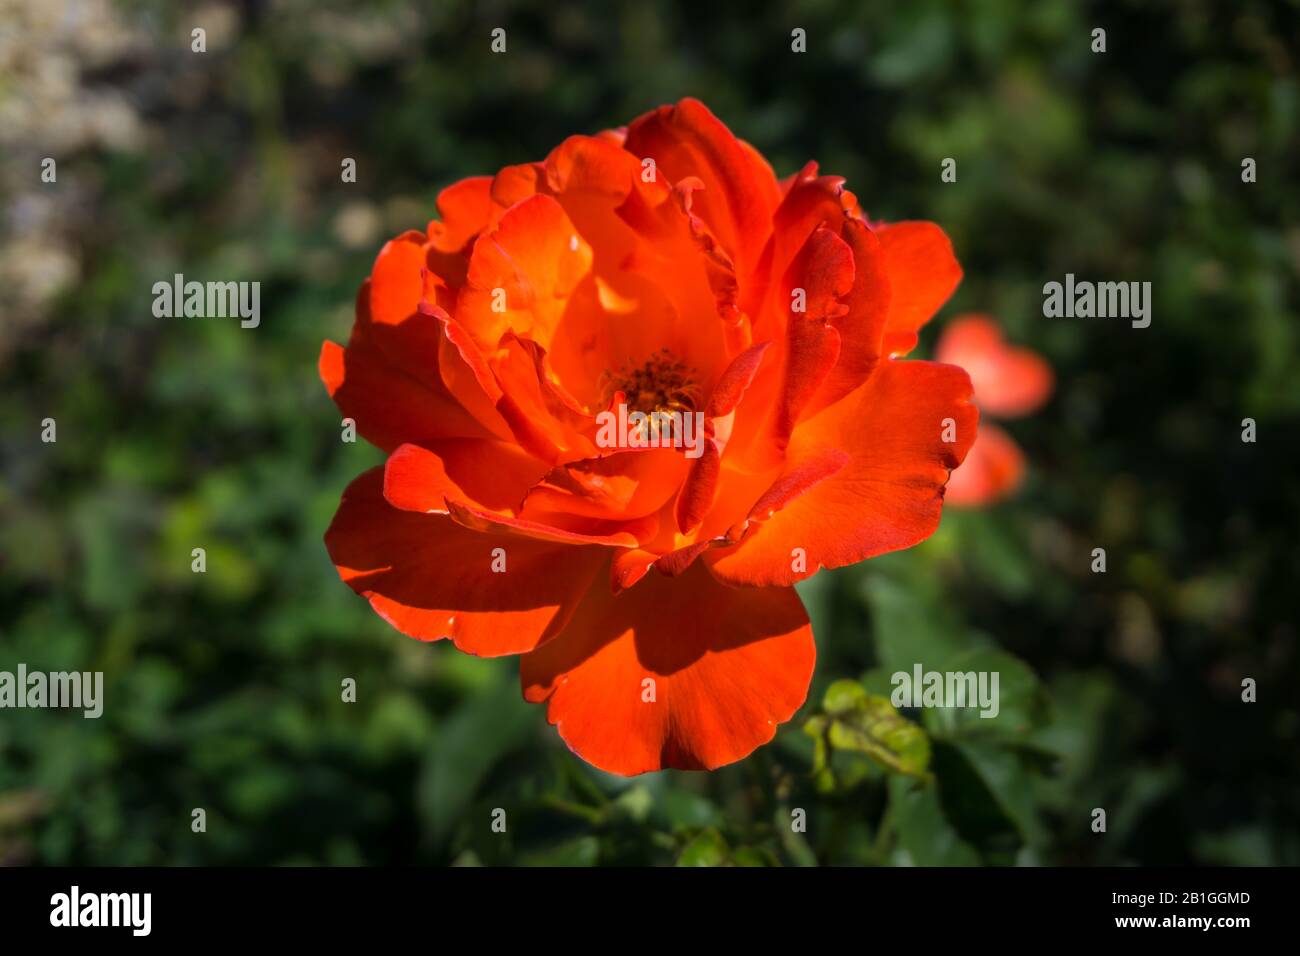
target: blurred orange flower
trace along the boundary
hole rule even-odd
[[[977,416],[966,372],[940,363],[896,360],[916,345],[917,331],[949,296],[962,275],[947,237],[931,223],[869,224],[839,177],[819,176],[815,163],[780,183],[756,149],[737,139],[703,104],[690,99],[646,113],[623,130],[569,138],[544,159],[452,185],[437,199],[441,220],[387,242],[359,294],[349,347],[324,343],[319,373],[340,409],[389,459],[350,484],[325,539],[342,578],[398,630],[423,641],[449,638],[462,651],[484,656],[519,654],[525,698],[547,704],[549,718],[571,750],[598,767],[625,775],[663,768],[713,768],[740,759],[765,742],[804,703],[816,658],[810,624],[792,584],[817,572],[918,543],[938,526],[945,483],[975,438]],[[642,416],[612,447],[604,424]]]
[[[956,317],[943,330],[936,348],[936,361],[960,366],[969,373],[975,392],[975,400],[983,413],[999,418],[1019,418],[1035,411],[1050,398],[1054,382],[1052,369],[1041,356],[1030,350],[1007,345],[997,322],[989,316],[973,314]],[[1025,469],[1024,453],[1004,430],[986,419],[981,423],[980,432],[962,467],[953,474],[946,491],[946,501],[953,505],[976,507],[1000,501],[1013,493],[1023,480]]]

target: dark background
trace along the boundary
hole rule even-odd
[[[0,670],[103,670],[107,705],[99,721],[66,711],[0,710],[0,862],[49,864],[438,863],[1300,864],[1296,604],[1300,437],[1297,8],[1295,2],[741,2],[107,3],[16,0],[0,27]],[[989,312],[1056,367],[1057,393],[1040,413],[1007,425],[1032,463],[1020,496],[987,511],[947,510],[938,534],[913,550],[819,576],[800,588],[815,621],[820,661],[807,708],[757,755],[713,774],[663,773],[624,781],[575,759],[520,693],[513,660],[483,661],[402,638],[338,581],[320,539],[348,479],[382,459],[372,447],[339,442],[339,416],[315,374],[322,339],[347,340],[354,294],[384,238],[428,222],[438,190],[459,178],[542,157],[567,135],[615,126],[684,95],[698,96],[787,176],[809,159],[844,177],[873,219],[932,218],[950,234],[967,276],[915,353],[929,355],[942,322],[965,311]],[[924,711],[930,776],[913,778],[845,748],[817,775],[806,722],[837,678],[888,691],[888,673],[916,662],[1000,670],[1004,718],[982,723]],[[178,271],[193,279],[261,281],[262,326],[243,330],[236,319],[154,319],[151,286]],[[1041,286],[1065,276],[1153,283],[1153,323],[1043,318]],[[207,548],[207,574],[190,573],[190,550]],[[44,156],[58,159],[58,183],[40,183]],[[341,158],[357,159],[358,182],[340,183]],[[492,28],[507,29],[507,54],[489,52]],[[190,52],[192,27],[206,28],[208,53]],[[939,181],[943,158],[957,158],[958,182]],[[39,441],[43,418],[57,419],[57,444]],[[1107,573],[1089,571],[1094,547],[1107,549]],[[344,677],[358,681],[357,703],[339,701]],[[1258,703],[1240,701],[1244,677],[1258,681]],[[793,28],[807,30],[808,53],[791,53]],[[489,829],[495,807],[508,810],[507,834]],[[1241,182],[1242,158],[1257,160],[1258,182]],[[206,808],[207,833],[190,832],[194,807]],[[1105,54],[1090,51],[1095,26],[1108,31]],[[793,809],[806,810],[807,833],[790,832]],[[1242,443],[1244,417],[1257,421],[1258,442]],[[1107,810],[1107,832],[1092,832],[1093,808]]]

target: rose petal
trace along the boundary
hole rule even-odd
[[[851,455],[845,466],[784,506],[734,548],[711,550],[703,558],[720,578],[731,585],[789,585],[816,572],[821,567],[834,568],[919,543],[937,528],[949,470],[960,464],[975,437],[978,414],[971,400],[970,380],[960,368],[935,363],[884,361],[861,388],[800,425],[792,439],[787,460],[796,464],[835,448]],[[950,423],[953,443],[943,441]],[[803,570],[798,569],[798,549],[802,549]]]
[[[344,415],[354,420],[358,431],[366,440],[386,451],[391,451],[406,441],[428,442],[446,438],[487,436],[487,430],[457,403],[436,379],[419,380],[390,365],[378,350],[364,343],[355,343],[347,349],[327,340],[322,347],[318,365],[320,375],[330,395]]]
[[[508,328],[547,347],[564,311],[565,301],[581,278],[589,271],[592,259],[591,247],[582,239],[558,202],[549,195],[534,194],[512,206],[501,218],[495,229],[478,237],[471,253],[466,283],[456,301],[454,316],[484,349],[493,349]]]
[[[526,699],[547,704],[547,715],[569,747],[584,760],[612,773],[631,775],[666,768],[711,769],[739,760],[773,737],[779,724],[789,719],[804,702],[814,666],[815,649],[807,617],[794,589],[732,589],[721,586],[698,563],[678,578],[649,575],[636,586],[615,595],[603,588],[590,591],[562,634],[521,660],[521,675]]]
[[[997,323],[986,315],[968,315],[955,318],[944,329],[936,348],[936,360],[965,368],[971,378],[977,402],[984,411],[1000,417],[1013,418],[1032,413],[1047,400],[1053,389],[1053,370],[1042,357],[1027,349],[1010,347],[1005,341]]]
[[[445,499],[468,501],[487,510],[510,512],[518,509],[529,488],[538,481],[547,468],[546,464],[528,455],[515,445],[497,440],[471,439],[454,439],[429,443],[427,447],[405,444],[395,450],[385,464],[384,497],[394,508],[422,513],[448,513]]]
[[[449,637],[460,650],[483,656],[518,654],[533,649],[559,631],[608,560],[608,548],[557,543],[512,535],[483,534],[464,528],[446,516],[418,514],[393,508],[383,497],[383,469],[375,467],[349,485],[324,540],[342,579],[370,602],[375,611],[397,630],[425,642]]]
[[[991,504],[1009,497],[1019,486],[1023,480],[1025,469],[1024,457],[1019,447],[1006,432],[994,424],[986,422],[981,425],[977,439],[960,467],[953,471],[945,493],[945,501],[953,506],[976,507]]]
[[[936,224],[922,221],[905,221],[874,227],[884,255],[891,291],[883,348],[886,355],[904,355],[916,346],[918,331],[938,310],[954,291],[962,276],[962,270],[955,257],[950,240]]]
[[[771,168],[756,151],[740,142],[715,115],[697,100],[687,98],[672,106],[661,107],[640,117],[629,126],[624,148],[638,158],[652,157],[658,169],[673,182],[696,176],[704,187],[693,198],[694,209],[737,264],[742,275],[747,275],[759,258],[771,228],[772,215],[781,197]]]
[[[491,192],[492,176],[480,176],[464,179],[444,189],[439,193],[436,203],[442,221],[429,223],[427,234],[431,242],[438,251],[445,253],[457,253],[462,251],[469,241],[489,225],[494,214],[498,209],[492,201]]]

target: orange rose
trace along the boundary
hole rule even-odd
[[[971,377],[978,406],[989,415],[1001,418],[1018,418],[1034,412],[1048,400],[1055,384],[1052,369],[1042,357],[1030,350],[1008,346],[996,321],[982,314],[958,316],[945,327],[936,348],[937,361],[962,366]],[[955,473],[947,488],[946,499],[952,505],[976,507],[992,504],[1009,497],[1024,480],[1025,458],[1016,442],[1001,427],[986,421],[962,468]]]
[[[946,481],[974,440],[977,416],[965,371],[940,364],[894,359],[914,347],[918,330],[947,298],[962,275],[946,236],[930,223],[869,224],[839,178],[818,176],[815,164],[779,183],[765,160],[695,100],[642,115],[625,130],[567,139],[544,160],[459,182],[439,195],[440,220],[389,241],[361,290],[349,347],[324,343],[319,372],[338,406],[389,458],[348,487],[325,541],[343,579],[399,631],[421,640],[448,638],[461,650],[484,656],[520,654],[524,697],[548,704],[548,716],[572,751],[599,768],[626,775],[664,768],[710,769],[740,759],[768,740],[805,700],[816,656],[810,625],[792,584],[817,572],[916,544],[937,527]],[[606,428],[634,413],[642,413],[632,428]]]

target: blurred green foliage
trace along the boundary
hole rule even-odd
[[[0,106],[38,109],[36,60],[61,56],[76,80],[0,158],[5,233],[0,415],[0,668],[104,670],[107,707],[98,721],[64,711],[0,711],[0,861],[60,864],[1047,864],[1300,863],[1295,579],[1300,560],[1298,296],[1300,115],[1295,2],[944,3],[756,2],[280,2],[195,6],[135,1],[32,21],[0,75]],[[947,512],[938,534],[919,548],[816,577],[801,588],[818,633],[818,669],[806,710],[752,758],[712,774],[664,773],[623,781],[583,765],[520,697],[514,662],[480,660],[401,638],[339,582],[320,540],[347,480],[381,459],[373,448],[340,443],[338,415],[315,375],[321,340],[347,338],[354,293],[384,237],[427,222],[438,190],[458,178],[541,157],[568,134],[612,127],[685,94],[699,97],[788,176],[810,158],[845,178],[873,218],[933,218],[951,234],[967,277],[934,326],[962,310],[989,311],[1057,368],[1058,392],[1043,413],[1010,426],[1033,464],[1021,497],[988,512]],[[1000,718],[887,708],[890,674],[920,662],[930,669],[998,669],[1003,683]],[[1153,326],[1042,318],[1041,285],[1066,274],[1154,283]],[[153,318],[151,285],[173,275],[261,280],[263,323]],[[106,130],[61,146],[57,186],[37,180],[48,130],[77,107]],[[56,252],[75,265],[63,285],[41,286]],[[489,31],[508,29],[508,55],[489,53]],[[189,52],[192,26],[209,29],[207,54]],[[1107,574],[1089,572],[1092,548],[1108,549]],[[341,158],[357,159],[358,183],[340,183]],[[190,550],[207,548],[207,574],[190,573]],[[1258,703],[1240,702],[1242,677],[1259,681]],[[958,159],[958,182],[940,183],[942,158]],[[1258,421],[1258,443],[1240,442],[1242,418]],[[792,28],[807,30],[808,53],[790,52]],[[57,419],[57,444],[39,441],[44,417]],[[1095,26],[1108,30],[1106,53],[1089,50]],[[1258,183],[1241,182],[1245,156],[1258,161]],[[207,809],[207,833],[190,831],[194,807]],[[1094,807],[1107,809],[1107,833],[1090,831]],[[357,680],[357,703],[339,701],[345,677]],[[508,811],[507,833],[491,832],[493,808]]]

